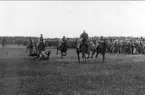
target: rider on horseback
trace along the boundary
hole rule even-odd
[[[95,47],[96,49],[99,44],[104,42],[104,37],[102,35],[97,41],[96,39],[96,45]]]
[[[66,39],[65,36],[63,36],[62,41],[63,45],[64,44],[66,43]]]
[[[101,36],[98,42],[101,43],[105,42],[104,41],[104,38],[105,37]]]
[[[66,36],[63,36],[62,41],[62,45],[65,47],[67,43],[67,41],[65,37]]]
[[[40,55],[41,51],[45,51],[45,44],[43,40],[43,36],[42,33],[39,39],[37,47],[38,51],[38,55]]]
[[[82,34],[81,33],[80,37],[82,40],[82,45],[85,45],[87,48],[88,46],[87,42],[89,37],[85,30],[84,30]]]
[[[43,41],[43,35],[41,33],[40,40],[42,43]]]

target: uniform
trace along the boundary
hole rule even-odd
[[[66,47],[67,43],[67,41],[65,37],[62,38],[62,43],[63,47]]]
[[[66,38],[62,38],[62,43],[65,44],[66,44],[67,41]]]
[[[102,36],[98,41],[98,43],[103,43],[104,42],[104,38]]]
[[[84,31],[80,36],[80,37],[82,40],[82,45],[84,45],[88,47],[88,46],[87,42],[89,37],[87,33],[85,31],[84,29]]]
[[[43,42],[43,35],[41,34],[40,38],[40,42]]]

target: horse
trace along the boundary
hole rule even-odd
[[[62,58],[62,57],[67,55],[67,45],[63,43],[62,43],[59,48],[59,49],[61,52],[61,60]],[[65,53],[65,54],[64,55],[64,53]]]
[[[39,41],[36,46],[36,50],[38,55],[40,55],[41,51],[45,51],[45,47],[46,47],[44,42],[43,41]]]
[[[67,43],[63,43],[62,40],[59,40],[57,47],[57,53],[56,53],[57,55],[59,50],[61,53],[61,59],[62,57],[67,55]],[[65,53],[65,54],[64,55],[64,53]]]
[[[39,60],[49,60],[50,55],[51,51],[50,50],[48,51],[41,51],[40,55],[35,59]]]
[[[76,50],[78,58],[79,64],[80,62],[80,53],[82,53],[82,58],[85,59],[86,62],[88,58],[89,60],[90,54],[91,49],[89,44],[91,43],[88,42],[85,44],[80,43],[83,41],[80,39],[78,39],[77,42]],[[86,59],[86,55],[84,54],[88,54],[88,57]],[[85,46],[88,45],[87,47]]]
[[[96,52],[96,57],[95,57],[96,59],[99,53],[102,54],[102,59],[103,63],[105,59],[106,60],[105,54],[106,52],[107,44],[106,39],[104,42],[100,43],[99,42],[97,47],[96,45],[96,47],[92,53],[91,57],[89,58],[93,58],[93,56]]]

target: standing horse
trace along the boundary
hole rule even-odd
[[[93,56],[96,52],[97,53],[96,55],[96,59],[99,53],[102,54],[102,59],[103,63],[106,58],[105,57],[105,56],[107,45],[106,41],[103,42],[98,44],[98,47],[97,45],[96,50],[95,48],[90,58],[93,58]]]
[[[79,64],[80,62],[80,53],[82,53],[82,58],[85,59],[86,62],[88,58],[89,60],[90,55],[90,51],[91,47],[90,49],[88,41],[86,44],[82,45],[84,44],[81,44],[81,42],[83,40],[80,39],[77,40],[77,45],[76,50],[78,58]],[[85,54],[88,54],[88,56],[87,58]],[[87,45],[89,46],[86,46]]]

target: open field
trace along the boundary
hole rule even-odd
[[[102,59],[100,55],[99,55],[97,60],[91,59],[86,63],[77,63],[77,56],[75,50],[71,49],[68,51],[68,55],[61,60],[60,55],[56,55],[56,50],[51,49],[51,55],[49,61],[36,61],[29,58],[25,52],[25,49],[16,47],[12,48],[11,49],[9,45],[6,49],[0,48],[0,95],[145,95],[145,55],[121,55],[117,56],[112,54],[106,54],[107,61],[104,63],[102,63]]]

